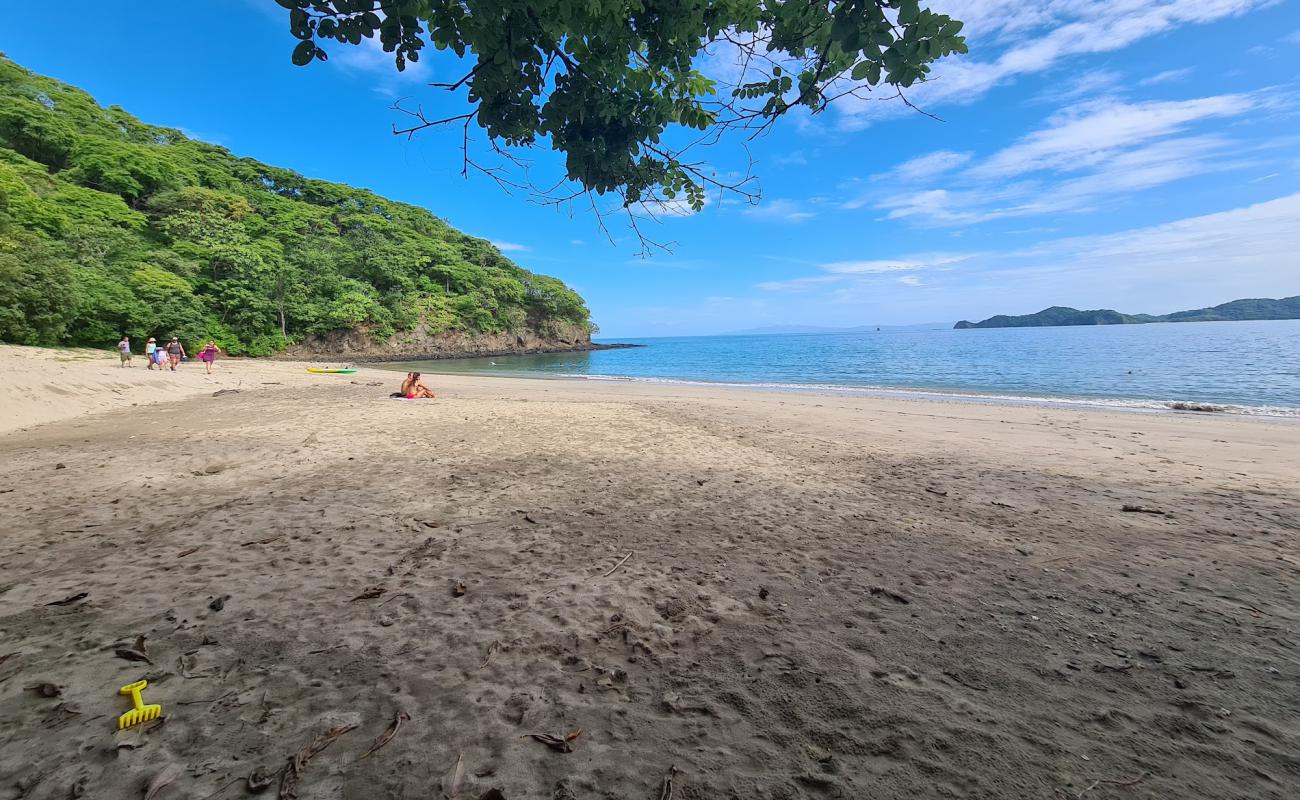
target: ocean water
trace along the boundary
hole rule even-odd
[[[386,364],[382,366],[426,372],[718,384],[806,391],[885,395],[941,395],[970,400],[1108,406],[1170,411],[1178,403],[1206,404],[1228,413],[1300,417],[1300,320],[1038,328],[955,330],[890,330],[848,333],[619,339],[645,347],[603,351]]]

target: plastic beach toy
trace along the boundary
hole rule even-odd
[[[119,730],[159,718],[162,714],[162,708],[160,704],[144,704],[140,692],[149,685],[146,680],[141,680],[119,688],[119,694],[131,696],[134,708],[120,716],[118,720],[118,726]]]

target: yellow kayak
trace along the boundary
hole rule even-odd
[[[312,373],[333,374],[352,374],[356,372],[357,368],[317,368],[307,367],[307,371]]]

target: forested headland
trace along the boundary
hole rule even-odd
[[[1300,319],[1300,295],[1278,299],[1256,298],[1235,300],[1212,307],[1175,312],[1163,315],[1127,314],[1109,309],[1087,310],[1083,311],[1068,307],[1054,306],[1032,314],[1014,316],[998,315],[979,322],[959,321],[954,329],[1025,327],[1078,326],[1182,322],[1272,320]]]
[[[187,343],[213,338],[231,355],[270,355],[293,345],[320,353],[339,343],[362,353],[370,346],[396,353],[435,355],[441,337],[473,350],[475,340],[534,346],[587,344],[593,327],[584,300],[558,279],[528,272],[507,259],[489,242],[461,233],[425,209],[386,199],[366,190],[310,178],[233,154],[224,148],[188,138],[178,130],[145,124],[117,106],[105,108],[80,89],[28,71],[0,54],[0,341],[23,344],[109,346],[125,334],[139,339],[177,335]]]

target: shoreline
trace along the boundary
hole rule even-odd
[[[269,387],[295,387],[342,381],[384,387],[383,395],[396,388],[398,370],[384,365],[403,362],[362,362],[354,375],[320,376],[305,372],[306,365],[340,363],[319,359],[221,358],[210,376],[198,361],[187,362],[174,373],[157,373],[144,369],[142,356],[132,368],[120,368],[116,355],[97,350],[0,345],[0,400],[15,413],[0,418],[0,434],[51,422],[64,421],[128,406],[143,408],[220,391],[254,391]],[[1098,400],[952,393],[943,391],[823,385],[713,382],[670,379],[529,373],[429,372],[435,392],[448,383],[460,387],[482,381],[507,385],[514,381],[565,386],[585,393],[601,387],[620,393],[643,391],[657,397],[680,390],[702,396],[831,399],[867,403],[936,405],[1007,411],[1095,414],[1119,414],[1125,417],[1244,421],[1287,428],[1300,427],[1300,410],[1282,409],[1283,413],[1242,413],[1229,409],[1211,412],[1171,407],[1176,401]]]
[[[1090,409],[1147,414],[1183,414],[1300,422],[1300,407],[1259,406],[1228,403],[1171,399],[1159,400],[1144,398],[988,394],[972,391],[903,387],[727,381],[707,381],[678,378],[590,374],[552,374],[537,372],[486,371],[428,371],[429,375],[510,378],[526,380],[570,381],[712,387],[726,390],[787,392],[831,397],[840,396],[945,402],[1032,408]]]

